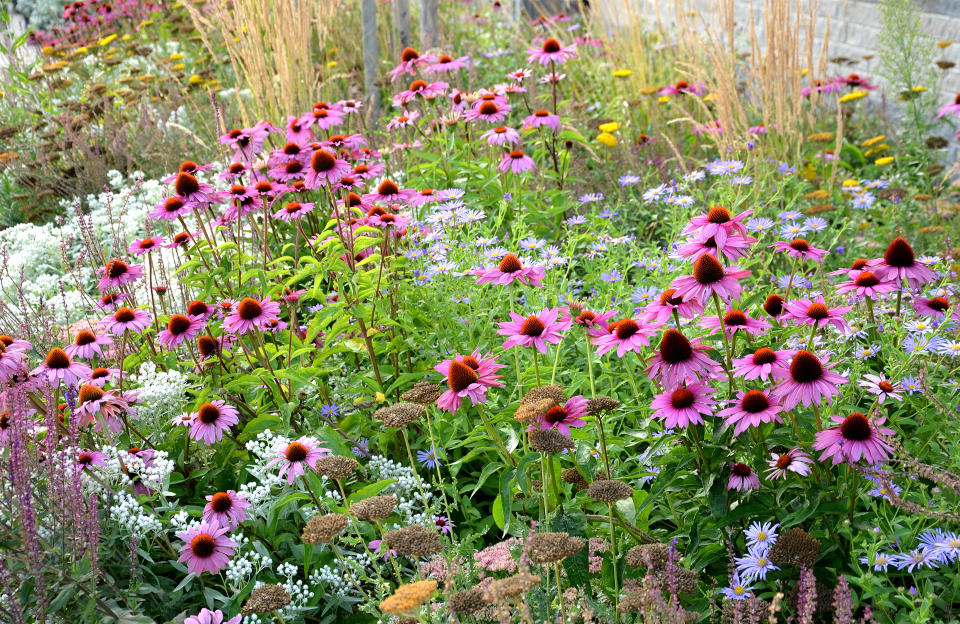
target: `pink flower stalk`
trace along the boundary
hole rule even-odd
[[[424,71],[429,74],[444,73],[461,70],[466,68],[470,61],[470,56],[462,56],[455,59],[447,55],[443,55],[438,58],[436,63],[427,67]]]
[[[526,431],[555,429],[567,437],[571,435],[570,428],[579,428],[584,427],[586,423],[583,419],[585,415],[588,402],[583,396],[578,395],[572,397],[565,402],[563,406],[557,405],[552,407],[538,418],[537,422],[531,424]]]
[[[560,117],[545,110],[537,110],[532,114],[524,118],[523,123],[524,128],[534,128],[547,127],[555,132],[559,131],[561,124]]]
[[[773,479],[785,478],[788,471],[793,472],[802,476],[808,476],[812,471],[812,466],[813,460],[810,455],[800,448],[794,448],[784,454],[771,453],[766,472],[768,478]]]
[[[597,354],[602,355],[616,348],[617,356],[621,358],[629,351],[640,353],[643,346],[649,346],[649,338],[657,333],[662,326],[658,324],[646,324],[642,326],[632,319],[626,318],[607,325],[607,333],[596,338],[593,343],[597,348]]]
[[[208,502],[203,511],[203,521],[213,526],[219,525],[232,531],[236,530],[240,523],[246,519],[247,515],[246,509],[251,505],[244,497],[240,496],[233,489],[223,492],[218,492],[205,498]]]
[[[886,420],[885,416],[875,415],[872,419],[859,412],[854,412],[846,417],[834,415],[832,419],[836,425],[817,433],[813,449],[824,451],[819,458],[820,462],[831,458],[833,466],[845,462],[852,464],[864,458],[870,466],[888,461],[893,452],[891,446],[884,440],[884,436],[894,436],[894,430],[882,426]]]
[[[711,415],[716,402],[711,396],[715,391],[712,387],[694,381],[656,395],[651,404],[652,413],[650,418],[663,419],[665,428],[670,429],[679,427],[684,429],[691,425],[703,424],[702,415]]]
[[[754,237],[736,234],[727,236],[722,244],[718,244],[714,236],[702,241],[698,236],[694,235],[685,243],[677,247],[677,253],[681,256],[695,260],[704,254],[708,254],[719,260],[721,255],[730,260],[746,257],[752,243],[758,241]]]
[[[304,465],[314,470],[318,460],[328,455],[331,451],[325,447],[321,447],[315,439],[304,436],[295,441],[289,443],[284,450],[280,451],[277,457],[267,464],[267,468],[276,464],[281,464],[279,475],[280,479],[286,475],[289,484],[293,483],[297,476],[303,475],[305,471]]]
[[[914,290],[920,290],[921,286],[936,279],[936,273],[915,259],[914,251],[907,241],[901,237],[897,237],[889,245],[883,258],[876,259],[868,263],[867,267],[872,271],[883,281],[896,281],[899,285],[905,277],[909,287]]]
[[[806,239],[796,238],[791,241],[776,241],[771,247],[779,251],[786,253],[789,257],[803,260],[810,259],[820,264],[829,251],[813,247]]]
[[[879,404],[883,404],[888,397],[897,401],[903,400],[899,383],[892,383],[886,379],[884,375],[869,374],[865,374],[863,379],[858,380],[858,385],[865,388],[869,393],[877,395],[877,400]]]
[[[98,284],[98,289],[103,292],[111,288],[118,288],[126,284],[132,283],[139,279],[143,276],[143,265],[130,265],[120,259],[115,259],[108,262],[103,271],[103,276]]]
[[[703,312],[703,303],[693,299],[685,301],[680,297],[676,295],[676,289],[670,288],[662,293],[659,299],[648,304],[644,310],[643,321],[649,322],[665,323],[672,317],[674,310],[683,318],[692,319]]]
[[[743,220],[755,211],[747,210],[734,217],[723,206],[715,206],[706,214],[693,217],[683,232],[687,234],[695,233],[698,238],[704,242],[713,237],[718,247],[722,247],[725,243],[727,237],[737,233],[746,236],[747,230]]]
[[[773,370],[774,377],[782,380],[771,393],[780,401],[784,410],[788,411],[802,402],[803,406],[818,405],[825,399],[829,404],[833,396],[841,394],[838,386],[847,383],[848,379],[830,370],[835,364],[827,364],[828,358],[824,358],[822,362],[811,352],[804,350],[794,352],[789,368],[785,369],[777,368]]]
[[[852,309],[852,306],[839,306],[835,308],[828,308],[822,296],[818,296],[815,300],[804,298],[785,303],[782,318],[792,320],[801,325],[813,326],[819,328],[831,324],[841,333],[845,333],[849,326],[843,316]]]
[[[942,107],[938,112],[937,119],[949,114],[960,115],[960,94],[958,94],[955,99],[953,103],[948,104]]]
[[[395,81],[400,75],[404,74],[415,75],[415,69],[418,67],[426,67],[439,61],[435,55],[428,55],[420,56],[418,52],[413,48],[407,47],[402,50],[400,58],[400,63],[390,71],[391,81]]]
[[[774,351],[765,347],[756,350],[753,354],[740,358],[732,359],[734,377],[741,377],[747,380],[759,379],[765,381],[771,378],[776,370],[785,371],[788,367],[788,363],[791,353],[787,351]]]
[[[541,353],[546,353],[548,344],[558,344],[562,338],[560,332],[567,330],[570,326],[570,321],[558,321],[559,308],[542,309],[539,313],[525,318],[514,312],[510,312],[511,320],[499,323],[498,334],[508,336],[503,345],[504,350],[516,346],[533,347]]]
[[[76,335],[72,344],[65,348],[65,351],[71,358],[92,359],[95,355],[103,357],[103,353],[101,347],[105,347],[113,345],[113,340],[107,335],[97,335],[88,330],[81,330]]]
[[[186,542],[180,548],[180,554],[179,561],[187,564],[188,572],[199,576],[204,572],[215,574],[224,569],[238,544],[229,538],[225,534],[229,532],[228,528],[210,524],[203,522],[199,526],[177,534],[178,538]]]
[[[532,158],[528,156],[521,150],[514,150],[505,154],[502,158],[498,166],[499,170],[503,172],[511,171],[516,174],[534,169],[535,164]]]
[[[131,254],[139,256],[147,253],[164,245],[165,241],[164,237],[149,237],[141,239],[137,239],[129,245],[128,250]]]
[[[77,454],[76,463],[80,470],[86,470],[92,468],[92,466],[100,466],[105,467],[107,466],[106,455],[98,451],[82,450]]]
[[[724,424],[728,426],[734,426],[734,436],[739,435],[750,427],[759,427],[762,423],[783,422],[779,414],[783,409],[765,393],[760,390],[750,390],[745,392],[739,391],[734,405],[718,412],[717,416],[724,419]]]
[[[944,296],[937,296],[932,298],[916,297],[912,302],[912,306],[917,314],[923,316],[929,316],[941,318],[945,317],[949,312],[951,306],[948,298]]]
[[[724,268],[717,259],[710,255],[704,254],[699,257],[694,265],[693,275],[686,275],[676,278],[670,286],[676,289],[675,295],[686,300],[694,299],[705,305],[708,300],[715,294],[725,303],[729,303],[732,299],[739,298],[742,288],[739,280],[751,274],[750,270],[736,270],[735,266]]]
[[[157,335],[157,341],[163,346],[172,351],[185,341],[194,339],[202,330],[206,323],[204,317],[194,316],[189,316],[181,314],[174,314],[169,319],[165,328]]]
[[[209,445],[221,440],[224,431],[229,431],[231,426],[238,424],[239,420],[237,409],[221,400],[214,401],[202,404],[194,414],[190,424],[190,439],[201,441]]]
[[[577,58],[576,44],[572,44],[567,46],[562,46],[559,41],[553,38],[547,38],[539,48],[535,47],[531,47],[526,50],[528,57],[528,62],[542,65],[555,64],[564,64],[568,59]]]
[[[324,149],[317,149],[312,154],[309,167],[304,180],[304,184],[309,190],[335,184],[344,176],[351,172],[351,168],[348,162],[339,158],[334,154]]]
[[[183,624],[240,624],[243,615],[238,615],[229,619],[219,610],[212,611],[206,608],[202,608],[198,614],[188,617],[184,620]]]
[[[505,119],[512,109],[511,105],[507,104],[500,104],[493,100],[479,100],[475,106],[464,113],[464,119],[467,121],[484,121],[492,124],[501,122]]]
[[[93,370],[88,366],[80,362],[73,361],[62,348],[56,348],[51,349],[41,365],[31,371],[31,376],[39,377],[49,385],[54,386],[62,382],[68,386],[76,385],[80,379],[89,376]]]
[[[97,324],[116,336],[119,336],[127,332],[132,332],[137,333],[141,332],[149,326],[151,322],[150,315],[144,310],[137,308],[121,307],[105,317]]]
[[[730,476],[728,482],[728,490],[747,491],[760,488],[760,482],[758,476],[749,465],[738,462],[731,462],[730,467]]]
[[[394,107],[404,105],[419,97],[425,100],[430,100],[442,96],[449,87],[448,83],[441,81],[430,83],[420,79],[412,81],[408,89],[393,96],[392,102]]]
[[[243,334],[247,333],[254,329],[265,329],[267,323],[272,319],[276,319],[280,314],[280,307],[279,303],[271,300],[269,296],[261,301],[251,297],[246,297],[232,307],[231,311],[223,323],[223,328],[230,333]]]
[[[837,293],[853,293],[853,301],[860,301],[868,297],[872,299],[880,297],[897,289],[896,283],[889,281],[881,281],[872,271],[859,271],[857,275],[848,281],[838,284],[835,289]],[[845,269],[842,273],[847,273]]]
[[[519,132],[511,128],[501,126],[485,131],[480,138],[486,141],[488,145],[502,147],[508,144],[515,145],[519,143],[520,137]]]
[[[720,330],[722,325],[723,329],[729,337],[738,332],[743,332],[753,335],[759,335],[764,333],[770,328],[770,324],[764,319],[755,319],[748,316],[741,310],[733,309],[729,309],[722,319],[717,316],[703,316],[700,323],[701,327],[709,328],[713,334]]]
[[[545,277],[545,268],[537,266],[529,266],[525,267],[517,256],[508,252],[501,260],[497,266],[478,270],[474,273],[478,276],[477,284],[493,283],[500,285],[507,285],[516,281],[522,284],[537,287],[542,287],[542,281]]]
[[[668,329],[664,333],[658,348],[652,355],[647,371],[650,379],[658,378],[666,389],[674,389],[686,382],[713,378],[719,373],[720,366],[701,351],[709,349],[700,343],[699,339],[691,341],[676,329]]]
[[[689,94],[699,96],[705,95],[706,89],[703,84],[699,84],[691,85],[686,81],[681,80],[674,84],[663,88],[658,91],[658,95],[676,96],[680,96]]]

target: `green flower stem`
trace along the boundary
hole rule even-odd
[[[505,462],[512,464],[515,468],[518,464],[510,452],[506,448],[499,434],[489,419],[480,403],[475,405],[479,414],[488,433],[497,446]]]

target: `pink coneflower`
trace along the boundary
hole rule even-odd
[[[466,68],[470,60],[470,56],[462,56],[455,59],[447,55],[443,55],[438,58],[436,64],[426,67],[425,73],[445,73],[460,70]]]
[[[321,131],[329,129],[336,126],[342,125],[344,121],[344,115],[342,111],[327,107],[321,107],[315,106],[313,110],[304,117],[309,116],[312,120],[311,124],[317,137],[320,138],[322,135]]]
[[[182,624],[240,624],[243,615],[238,615],[229,619],[219,610],[210,610],[206,608],[202,608],[198,614],[186,618]]]
[[[899,383],[892,383],[886,379],[884,375],[869,374],[865,374],[863,379],[858,380],[858,385],[867,389],[868,392],[877,395],[877,400],[881,405],[888,398],[898,401],[902,400],[901,389]]]
[[[692,319],[703,312],[703,305],[697,300],[684,301],[682,297],[676,296],[676,289],[670,288],[662,293],[659,300],[655,300],[645,307],[643,321],[648,322],[654,322],[663,323],[670,319],[675,310],[680,317]]]
[[[348,134],[346,135],[332,135],[319,143],[321,147],[333,147],[339,149],[346,149],[351,150],[350,157],[355,160],[367,160],[380,157],[380,153],[371,150],[365,147],[368,144],[361,134]]]
[[[519,143],[520,137],[519,132],[511,128],[500,126],[495,128],[488,130],[481,135],[481,140],[485,140],[489,145],[501,147],[507,144],[515,145]]]
[[[76,385],[80,378],[88,377],[92,371],[90,367],[80,362],[72,361],[70,357],[63,349],[56,347],[51,349],[41,365],[32,370],[30,375],[42,377],[49,385],[55,385],[62,382],[67,385]]]
[[[181,314],[174,314],[169,319],[167,323],[166,328],[159,332],[157,339],[160,344],[168,349],[173,350],[186,340],[191,340],[202,330],[205,325],[205,318],[194,316],[189,316]]]
[[[860,301],[867,297],[876,298],[897,289],[895,282],[885,281],[881,281],[872,271],[859,271],[857,275],[848,281],[838,284],[835,289],[837,293],[853,293],[853,300]],[[840,272],[847,273],[847,269]]]
[[[442,201],[443,193],[430,188],[422,189],[414,195],[406,202],[409,207],[417,207],[432,203]]]
[[[677,253],[681,256],[695,260],[705,253],[711,255],[719,260],[721,255],[730,260],[746,257],[752,243],[757,242],[756,238],[737,234],[725,237],[723,244],[718,244],[714,236],[702,241],[698,236],[694,235],[685,243],[677,247]]]
[[[754,319],[748,316],[743,311],[735,309],[729,309],[725,315],[721,318],[717,316],[705,316],[701,319],[700,326],[710,329],[712,334],[717,332],[722,327],[729,337],[738,332],[744,332],[753,335],[759,335],[764,333],[770,328],[770,324],[764,319]]]
[[[220,143],[228,145],[236,151],[231,160],[241,162],[252,162],[256,154],[260,152],[270,132],[279,132],[276,128],[268,122],[261,120],[251,128],[239,129],[235,128],[220,137]]]
[[[174,183],[175,196],[186,206],[203,208],[211,204],[220,203],[220,195],[214,187],[208,184],[199,182],[195,176],[189,173],[181,172],[178,175]],[[169,212],[170,206],[166,206],[165,211]]]
[[[586,415],[587,401],[583,396],[578,395],[570,398],[561,406],[556,404],[539,417],[536,423],[532,423],[526,430],[529,431],[555,429],[564,435],[570,437],[570,428],[581,428],[587,423],[582,419]]]
[[[715,294],[727,304],[734,298],[739,298],[742,288],[739,280],[751,274],[750,270],[736,270],[735,266],[724,268],[717,259],[710,255],[704,254],[699,257],[694,265],[692,275],[686,275],[676,278],[670,286],[676,289],[675,295],[687,300],[694,299],[704,304]]]
[[[234,548],[239,545],[225,535],[231,530],[226,527],[222,527],[204,522],[196,527],[177,534],[178,538],[186,542],[180,548],[180,556],[178,561],[187,564],[188,572],[199,576],[204,572],[215,574],[224,568],[234,553]]]
[[[514,150],[505,154],[502,158],[498,166],[500,172],[506,172],[509,170],[516,174],[526,171],[532,170],[535,164],[532,158],[528,156],[521,150]]]
[[[295,441],[291,442],[283,449],[275,459],[268,463],[267,467],[282,463],[278,477],[282,478],[286,475],[289,485],[293,483],[297,476],[304,475],[304,465],[313,470],[318,460],[328,455],[331,450],[320,446],[315,439],[304,436]]]
[[[242,521],[246,519],[247,515],[246,509],[251,505],[244,497],[240,496],[233,489],[223,492],[218,492],[205,498],[208,502],[203,511],[202,520],[212,526],[218,525],[232,531],[236,529]]]
[[[118,288],[126,284],[134,282],[143,276],[143,265],[131,265],[119,259],[115,259],[108,262],[103,271],[103,276],[98,284],[98,288],[101,292],[113,288]]]
[[[593,343],[597,348],[597,354],[602,355],[616,348],[617,356],[621,358],[629,351],[633,351],[639,353],[644,346],[649,346],[649,338],[657,333],[661,326],[657,324],[649,324],[641,325],[632,319],[626,318],[607,325],[607,333],[596,338]]]
[[[392,119],[388,122],[387,127],[388,130],[401,129],[413,126],[416,120],[420,117],[420,113],[416,111],[410,111],[404,110],[402,114]]]
[[[405,203],[418,193],[411,189],[401,189],[396,183],[388,179],[384,179],[378,186],[375,192],[364,194],[362,198],[364,202]]]
[[[88,379],[85,380],[85,383],[103,388],[107,383],[115,383],[121,376],[121,371],[116,368],[97,367],[93,369]]]
[[[309,168],[309,162],[305,164],[303,161],[297,158],[291,158],[286,162],[272,168],[268,172],[271,178],[281,183],[287,183],[293,181],[298,181],[304,178]]]
[[[313,152],[304,181],[306,188],[311,189],[319,188],[323,186],[336,184],[342,177],[350,173],[351,167],[347,161],[337,158],[336,155],[324,149],[318,149]]]
[[[385,166],[381,163],[367,165],[369,164],[360,163],[353,167],[350,176],[366,180],[379,177],[385,170]]]
[[[195,413],[183,413],[171,419],[170,422],[171,426],[176,427],[184,427],[189,428],[191,424],[195,417]]]
[[[760,488],[760,482],[758,476],[749,465],[739,462],[730,462],[730,474],[728,482],[728,490],[747,491]]]
[[[408,89],[393,96],[392,102],[394,106],[399,106],[404,105],[419,97],[428,100],[441,96],[449,87],[448,83],[441,81],[430,83],[418,79],[410,83]]]
[[[936,279],[936,273],[916,260],[913,249],[903,237],[897,237],[891,242],[886,251],[883,258],[874,260],[868,263],[867,267],[872,271],[883,281],[894,281],[899,285],[905,277],[910,288],[918,291],[921,286]]]
[[[73,343],[64,349],[71,358],[92,359],[95,355],[103,357],[103,353],[100,347],[104,347],[113,345],[113,341],[108,335],[97,335],[88,330],[81,330],[76,335]]]
[[[652,356],[647,371],[650,379],[659,378],[665,387],[669,389],[675,388],[690,380],[710,379],[716,375],[719,368],[717,363],[702,352],[708,348],[700,343],[699,338],[692,341],[688,340],[682,333],[675,329],[668,329],[664,333],[659,346]]]
[[[437,407],[453,414],[458,410],[464,398],[469,398],[472,405],[486,402],[486,395],[487,385],[480,383],[480,376],[477,369],[460,360],[447,360],[436,366],[436,370],[444,374],[447,380],[448,388],[437,400]]]
[[[932,298],[915,297],[912,302],[912,306],[918,315],[936,317],[941,318],[947,315],[951,307],[948,299],[944,296],[937,296]]]
[[[783,380],[771,392],[781,403],[784,410],[790,410],[801,402],[804,406],[819,405],[824,398],[830,404],[832,396],[841,394],[838,385],[847,383],[848,379],[830,370],[835,364],[826,365],[828,358],[824,358],[823,362],[812,353],[806,350],[800,350],[794,353],[789,368],[774,368],[773,377]]]
[[[221,223],[228,223],[238,218],[260,211],[263,204],[263,200],[256,191],[255,186],[248,187],[238,184],[233,184],[227,195],[230,199],[228,206],[223,212],[221,218]]]
[[[223,328],[230,333],[245,334],[256,328],[264,329],[266,323],[271,319],[277,318],[280,314],[280,307],[279,303],[271,300],[269,296],[261,301],[251,297],[246,297],[233,306],[230,313],[223,322]]]
[[[651,404],[652,413],[650,418],[664,419],[664,427],[668,429],[678,428],[686,428],[691,425],[703,424],[702,415],[711,415],[716,402],[711,396],[715,391],[712,387],[696,382],[690,382],[685,385],[666,391],[655,396]]]
[[[272,218],[284,221],[299,220],[300,217],[310,212],[314,209],[314,203],[289,202],[274,214]]]
[[[784,303],[784,318],[792,320],[801,325],[813,326],[819,328],[831,324],[842,333],[846,332],[848,325],[843,316],[852,309],[852,306],[839,306],[835,308],[828,308],[822,296],[818,296],[815,300],[804,298]]]
[[[743,220],[755,211],[747,210],[734,217],[730,213],[727,209],[721,206],[715,206],[706,214],[691,218],[689,225],[682,231],[687,234],[696,232],[697,237],[704,241],[712,237],[715,239],[717,246],[723,246],[727,237],[736,233],[746,235],[747,230]]]
[[[763,391],[755,390],[743,391],[738,392],[736,401],[734,405],[718,412],[717,416],[724,419],[724,424],[728,426],[734,425],[734,436],[738,435],[750,427],[757,427],[764,423],[777,422],[783,422],[779,414],[783,409]]]
[[[223,431],[229,431],[230,427],[239,422],[237,409],[221,400],[214,401],[202,404],[194,414],[191,423],[190,438],[212,444],[222,439]]]
[[[107,467],[106,455],[98,451],[82,450],[77,454],[76,463],[81,470],[85,470],[89,469],[93,466]]]
[[[542,281],[545,277],[545,268],[537,266],[530,266],[524,267],[518,257],[511,252],[504,256],[496,267],[481,269],[474,272],[478,277],[476,284],[492,283],[502,285],[512,284],[515,280],[521,284],[538,287],[542,287]]]
[[[572,44],[568,46],[562,46],[555,38],[547,38],[539,48],[535,47],[531,47],[526,50],[528,57],[528,62],[533,63],[538,63],[542,65],[547,65],[551,63],[562,64],[568,60],[577,57],[576,44]]]
[[[180,232],[171,237],[168,242],[164,244],[164,248],[178,248],[183,246],[190,242],[195,235],[195,233]]]
[[[516,346],[533,347],[542,354],[547,352],[547,343],[558,344],[561,339],[560,332],[569,328],[570,322],[558,322],[559,308],[542,309],[539,313],[526,317],[510,312],[511,321],[501,322],[497,333],[508,337],[503,344],[504,350]]]
[[[96,305],[96,309],[101,309],[116,310],[129,296],[127,293],[108,293],[99,298]]]
[[[895,432],[891,429],[883,427],[885,416],[877,415],[871,419],[859,412],[854,412],[846,417],[834,415],[832,419],[836,425],[817,433],[813,448],[824,451],[818,459],[824,461],[829,458],[834,465],[845,462],[856,463],[863,457],[870,465],[880,464],[888,460],[892,453],[892,449],[882,436],[893,436]]]
[[[138,333],[149,327],[151,321],[149,313],[141,309],[137,309],[126,307],[121,307],[116,310],[99,321],[98,325],[106,329],[114,335],[119,336],[128,331]]]
[[[802,476],[808,476],[812,471],[812,467],[813,459],[805,451],[800,448],[795,448],[782,455],[775,453],[770,454],[771,459],[767,462],[769,467],[766,471],[767,476],[771,479],[785,478],[788,471],[793,472]]]
[[[956,115],[960,114],[960,93],[955,98],[954,102],[946,105],[939,110],[937,117],[938,119],[948,114],[952,114]]]
[[[776,369],[783,370],[787,369],[790,352],[784,351],[774,351],[765,347],[761,347],[752,354],[744,357],[733,359],[734,376],[750,380],[759,379],[765,381],[770,379]]]
[[[132,255],[143,255],[162,246],[165,242],[164,237],[146,237],[148,238],[138,239],[134,241],[129,245],[128,250]]]
[[[201,300],[191,300],[187,306],[187,316],[194,317],[198,317],[205,321],[211,317],[216,313],[217,309],[214,307]]]
[[[95,424],[94,430],[98,432],[102,431],[104,427],[114,433],[119,433],[123,428],[123,422],[122,417],[127,414],[136,417],[136,410],[131,405],[136,399],[136,392],[131,391],[121,394],[116,390],[107,390],[92,384],[82,385],[78,390],[77,401],[78,427],[82,429]]]
[[[315,137],[310,128],[313,124],[313,116],[308,114],[302,117],[288,116],[285,128],[286,132],[285,137],[286,141],[301,145],[308,143]]]
[[[558,133],[561,123],[560,117],[545,110],[537,110],[532,114],[524,118],[523,123],[524,128],[534,128],[547,127]]]
[[[868,260],[863,258],[858,258],[851,264],[850,268],[832,271],[826,274],[831,276],[846,275],[849,279],[854,279],[867,269]]]
[[[509,104],[499,103],[495,100],[479,100],[475,106],[464,113],[464,119],[467,121],[485,121],[489,123],[498,123],[504,120],[512,109]]]
[[[658,91],[658,95],[685,95],[690,94],[698,96],[703,96],[706,92],[705,86],[701,84],[690,85],[687,81],[681,80],[674,84],[663,88]]]
[[[188,173],[194,175],[201,171],[206,171],[212,169],[216,166],[213,162],[205,165],[200,165],[194,161],[186,160],[181,163],[178,169],[177,173],[163,179],[163,183],[169,183],[174,181],[179,173]]]
[[[416,50],[410,47],[406,47],[401,52],[400,59],[400,63],[390,71],[391,81],[394,81],[398,77],[404,73],[414,75],[416,67],[421,67],[430,65],[438,60],[436,56],[430,55],[420,56]]]
[[[779,251],[785,252],[790,258],[804,259],[810,259],[818,263],[822,262],[828,251],[813,247],[806,239],[796,238],[791,241],[778,241],[770,246]]]

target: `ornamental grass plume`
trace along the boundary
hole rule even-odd
[[[360,520],[371,521],[379,520],[388,517],[393,511],[398,503],[398,498],[394,496],[379,495],[364,499],[350,505],[349,510],[352,515]]]
[[[577,537],[573,537],[565,532],[544,532],[535,533],[529,537],[526,547],[527,553],[531,560],[539,564],[552,563],[560,561],[581,551],[585,545],[584,540]]]
[[[433,580],[423,580],[401,585],[396,589],[392,595],[380,603],[380,609],[385,613],[396,616],[411,615],[422,605],[427,602],[437,589],[437,582]]]
[[[262,614],[271,613],[279,610],[290,604],[291,600],[290,594],[284,587],[274,584],[265,584],[253,590],[243,607],[241,613],[245,617],[255,614]]]
[[[349,518],[346,514],[332,513],[334,514],[317,515],[312,517],[303,529],[301,538],[303,543],[314,545],[329,543],[347,527],[349,523]]]
[[[401,555],[413,557],[427,557],[442,551],[439,533],[422,525],[415,524],[386,532],[383,537],[383,543],[389,548]]]
[[[374,418],[378,419],[387,427],[401,429],[412,423],[417,421],[422,417],[426,410],[425,406],[417,403],[408,403],[403,402],[379,409],[374,413]]]

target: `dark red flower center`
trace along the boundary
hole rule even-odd
[[[769,408],[770,404],[769,400],[763,391],[755,390],[749,390],[743,397],[741,401],[741,406],[744,411],[753,414],[759,413]]]
[[[246,166],[241,163],[232,163],[228,168],[229,173],[234,175],[238,175],[242,173],[246,170]]]
[[[772,317],[777,317],[782,313],[783,309],[784,299],[776,294],[771,294],[766,299],[763,306],[766,313]]]
[[[439,56],[438,63],[443,64],[447,64],[452,62],[453,58],[447,55],[444,55],[440,57]]]
[[[259,302],[252,298],[248,297],[241,300],[237,307],[237,311],[240,318],[247,321],[253,320],[259,317],[263,312],[263,308]]]
[[[475,371],[479,369],[480,365],[479,361],[471,355],[468,355],[461,358],[460,362],[468,366]]]
[[[91,379],[99,379],[107,377],[110,374],[108,368],[98,367],[92,371],[91,375]]]
[[[773,364],[776,360],[776,353],[772,350],[768,348],[760,348],[755,351],[753,355],[752,361],[754,365]]]
[[[815,302],[808,306],[806,313],[808,317],[817,320],[821,320],[829,317],[829,311],[825,304],[819,302]]]
[[[139,244],[140,249],[148,250],[156,246],[156,241],[152,238],[147,238],[141,240]]]
[[[660,304],[664,306],[668,305],[673,306],[677,306],[681,305],[683,301],[681,297],[675,296],[676,290],[672,288],[668,289],[661,294],[660,300]]]
[[[519,271],[522,269],[522,265],[519,259],[513,253],[508,253],[503,257],[498,266],[499,270],[504,273],[514,273]]]
[[[91,385],[82,385],[78,392],[78,401],[80,405],[82,405],[91,401],[95,401],[101,399],[105,393],[101,388]]]
[[[205,403],[198,408],[198,419],[205,424],[213,424],[220,418],[221,412],[219,407],[212,403]]]
[[[187,309],[187,313],[192,316],[201,316],[207,314],[210,310],[209,306],[205,302],[198,300],[192,300],[188,305]]]
[[[489,101],[485,101],[481,103],[478,109],[478,112],[483,115],[492,115],[496,114],[499,110],[499,108],[495,102]]]
[[[110,261],[106,266],[106,273],[109,278],[116,279],[126,274],[129,269],[129,265],[121,260],[116,259]]]
[[[289,202],[285,207],[285,211],[292,214],[300,210],[302,205],[298,202]]]
[[[724,271],[723,267],[717,259],[711,255],[704,254],[699,257],[694,266],[693,275],[696,281],[702,285],[707,285],[716,283],[722,280],[724,276]]]
[[[179,197],[171,197],[166,200],[164,204],[164,210],[167,212],[176,212],[183,207],[184,203]]]
[[[523,151],[519,150],[512,150],[509,155],[511,159],[517,160],[522,159],[525,155]]]
[[[785,469],[793,463],[793,457],[789,454],[784,454],[779,457],[776,462],[776,467],[782,470]]]
[[[664,334],[661,341],[659,349],[662,359],[669,364],[676,364],[688,361],[693,356],[693,349],[690,342],[683,334],[676,330],[672,329],[668,329]]]
[[[55,369],[67,369],[71,364],[70,358],[63,349],[58,347],[51,349],[45,359],[45,363],[48,368]]]
[[[554,424],[562,422],[569,416],[563,406],[552,406],[547,412],[544,417],[544,420],[549,423]]]
[[[173,242],[178,245],[181,245],[185,243],[189,240],[189,235],[186,233],[177,233],[173,238]]]
[[[810,247],[809,243],[805,239],[797,238],[792,240],[789,246],[793,249],[800,252],[805,252],[809,251]]]
[[[506,127],[498,127],[493,130],[497,134],[504,134],[508,131]]]
[[[378,194],[385,196],[389,196],[398,195],[400,192],[398,185],[394,182],[388,179],[380,183],[377,189]]]
[[[715,206],[707,213],[707,222],[715,224],[721,224],[729,222],[732,218],[728,210],[721,206]]]
[[[928,306],[934,310],[940,312],[945,312],[950,308],[950,304],[947,298],[943,297],[933,297],[928,302]]]
[[[880,281],[875,274],[869,271],[864,271],[857,276],[855,280],[855,286],[869,288],[878,285]]]
[[[210,535],[202,533],[196,536],[191,540],[190,547],[192,554],[197,557],[204,559],[212,556],[216,548],[216,540]]]
[[[316,172],[321,173],[332,170],[336,164],[336,159],[331,153],[323,149],[319,149],[314,152],[311,158],[311,168]]]
[[[84,452],[77,455],[77,463],[81,465],[91,465],[93,461],[93,457],[90,453]]]
[[[730,310],[723,318],[723,322],[724,326],[732,327],[739,326],[747,326],[747,317],[742,311],[736,310]]]
[[[748,477],[752,474],[752,470],[747,464],[736,462],[731,465],[731,473],[738,477],[744,478]]]
[[[841,422],[840,429],[841,433],[844,439],[854,441],[863,441],[870,438],[872,433],[870,422],[864,414],[857,412],[853,412]]]
[[[545,331],[546,327],[545,323],[538,317],[534,315],[531,315],[524,320],[520,329],[520,334],[531,337],[538,337]]]
[[[177,195],[182,196],[188,196],[199,191],[200,187],[199,183],[196,177],[190,173],[184,172],[178,174],[174,184],[174,188]]]
[[[588,310],[584,310],[575,318],[575,322],[582,325],[592,325],[594,320],[596,319],[596,314]]]
[[[544,110],[538,110],[534,112],[534,116],[538,117],[539,118],[544,118],[549,116],[550,114],[548,111]]]
[[[289,142],[284,145],[283,151],[285,155],[294,156],[300,153],[301,147],[297,143]]]
[[[822,378],[823,374],[823,368],[818,358],[811,352],[804,350],[800,350],[795,354],[790,366],[790,374],[792,379],[797,383],[809,383],[814,382]]]
[[[179,168],[179,172],[184,173],[194,173],[199,167],[197,163],[189,160],[182,162]]]
[[[170,317],[167,327],[168,331],[175,336],[179,336],[190,330],[191,322],[187,316],[179,314],[175,314]]]
[[[216,341],[212,338],[208,336],[201,336],[197,338],[197,345],[199,351],[203,357],[208,357],[216,352]]]
[[[295,463],[304,461],[307,458],[308,450],[305,445],[299,442],[291,442],[287,447],[285,451],[285,457],[287,461]]]
[[[854,261],[851,266],[851,270],[861,270],[868,264],[868,260],[863,258],[859,258]]]
[[[884,261],[889,265],[893,267],[905,268],[913,266],[915,262],[915,257],[913,249],[907,241],[901,237],[897,237],[891,242],[886,251],[884,257]]]
[[[212,511],[219,513],[224,513],[231,509],[233,505],[233,501],[230,495],[225,492],[217,492],[212,497],[210,502]]]
[[[114,320],[121,323],[129,323],[135,319],[135,314],[132,309],[126,307],[122,307],[117,310],[114,315]]]
[[[894,386],[887,381],[882,381],[878,383],[878,387],[885,393],[894,392]]]
[[[82,330],[76,335],[75,342],[76,346],[84,346],[95,342],[96,338],[95,334],[88,330]]]
[[[401,62],[408,62],[419,58],[418,52],[414,49],[410,47],[407,47],[402,50],[401,55]]]
[[[448,371],[448,385],[452,391],[457,392],[463,391],[471,385],[477,382],[479,378],[473,367],[464,362],[452,361]]]
[[[542,51],[546,53],[558,53],[561,49],[561,45],[556,39],[552,38],[548,38],[542,45]]]
[[[427,82],[423,80],[414,80],[409,87],[409,91],[416,93],[429,87]]]
[[[696,399],[696,395],[691,391],[686,388],[678,388],[671,393],[670,400],[671,406],[675,409],[683,409],[688,408],[693,405]]]
[[[632,319],[623,319],[616,324],[615,332],[616,336],[619,340],[627,340],[639,331],[640,329],[639,325]]]

